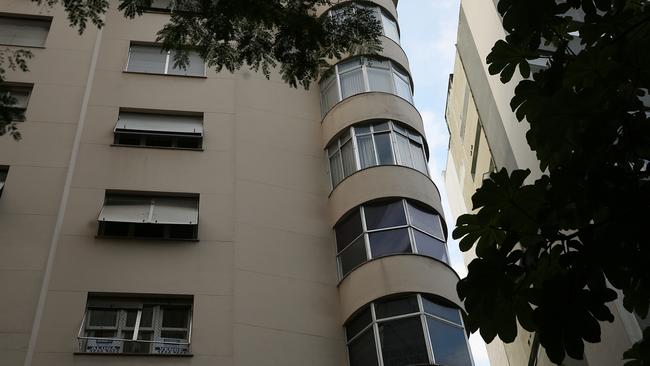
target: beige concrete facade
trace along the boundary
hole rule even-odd
[[[439,192],[427,174],[404,166],[377,166],[358,171],[333,190],[329,183],[325,145],[343,130],[360,122],[378,119],[396,120],[425,136],[421,116],[410,102],[389,93],[367,92],[342,100],[322,119],[318,86],[306,90],[289,88],[275,73],[270,79],[246,69],[232,74],[208,69],[205,78],[126,72],[131,42],[152,43],[169,15],[151,12],[133,20],[124,19],[113,0],[102,31],[89,27],[82,36],[69,26],[64,11],[58,7],[51,9],[28,1],[0,0],[0,14],[50,16],[52,21],[44,48],[34,48],[29,73],[10,72],[7,81],[33,84],[25,121],[18,124],[24,140],[15,143],[7,136],[0,139],[0,164],[10,168],[0,202],[0,315],[0,366],[33,365],[232,365],[323,366],[348,365],[344,323],[365,304],[388,295],[417,292],[438,296],[447,304],[460,304],[454,291],[458,276],[445,263],[420,255],[395,255],[366,262],[343,279],[338,277],[334,225],[349,211],[368,201],[393,197],[412,199],[442,214]],[[153,355],[103,355],[80,352],[78,338],[89,296],[94,293],[133,296],[188,296],[192,297],[191,354],[180,357]],[[199,195],[198,241],[117,239],[98,236],[98,219],[107,191],[188,194]],[[115,146],[114,131],[121,109],[157,112],[200,113],[203,117],[203,148],[194,150]],[[397,43],[385,37],[383,55],[408,69],[407,57]],[[380,0],[375,2],[395,17],[397,1]]]
[[[491,169],[532,169],[530,181],[542,175],[536,157],[527,144],[525,136],[528,126],[527,122],[518,123],[508,103],[514,94],[514,88],[521,78],[517,73],[510,83],[502,84],[497,76],[489,76],[485,59],[495,42],[505,36],[494,2],[473,0],[462,0],[461,5],[456,57],[453,74],[450,79],[446,109],[446,117],[450,138],[445,180],[452,216],[448,219],[455,222],[458,216],[473,210],[471,196],[481,186],[484,174],[489,173]],[[609,305],[616,318],[615,323],[601,323],[602,343],[585,345],[585,361],[567,360],[565,365],[588,365],[593,366],[622,365],[621,355],[642,336],[638,324],[633,315],[624,310],[619,299]],[[515,366],[528,364],[532,335],[519,326],[519,335],[513,343],[505,344],[497,339],[486,346],[492,366]],[[551,365],[542,349],[538,358],[537,365]],[[465,264],[469,264],[475,257],[473,252],[464,253]]]

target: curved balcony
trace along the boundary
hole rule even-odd
[[[456,285],[460,278],[450,266],[433,258],[410,254],[412,255],[395,255],[376,259],[365,263],[350,273],[339,285],[339,291],[341,306],[342,322],[346,321],[356,312],[368,303],[380,298],[401,293],[424,293],[436,295],[447,300],[462,310],[462,304],[456,292]]]
[[[394,19],[398,19],[397,8],[397,0],[363,0],[363,2],[369,2],[374,3],[381,7],[390,13]],[[320,16],[332,7],[322,6],[317,9],[317,16]],[[343,4],[347,2],[360,2],[357,0],[341,0],[335,5]]]
[[[341,182],[332,193],[328,204],[329,208],[329,220],[332,227],[348,212],[354,208],[368,202],[379,199],[394,197],[409,199],[418,201],[442,214],[442,207],[440,195],[436,186],[430,178],[415,169],[396,165],[380,165],[358,171]]]
[[[412,104],[413,100],[413,87],[410,75],[403,67],[393,60],[377,56],[356,56],[338,63],[325,73],[319,84],[321,96],[321,109],[323,118],[341,102],[355,95],[370,92],[383,92],[392,94],[403,99]]]
[[[427,164],[428,156],[426,143],[421,134],[399,122],[382,119],[365,121],[344,130],[327,146],[326,150],[329,163],[329,172],[332,190],[344,179],[359,170],[381,165],[399,165],[413,168],[429,176]]]
[[[345,324],[346,336],[350,366],[380,365],[379,360],[383,360],[383,365],[442,365],[473,366],[461,312],[456,306],[434,295],[423,293],[405,293],[378,299],[368,304],[354,314]]]
[[[322,122],[322,145],[325,149],[331,141],[343,130],[363,121],[378,119],[385,119],[399,121],[407,125],[417,131],[423,137],[425,133],[423,121],[421,116],[417,109],[408,101],[396,95],[384,92],[368,92],[354,95],[336,104],[326,115]]]

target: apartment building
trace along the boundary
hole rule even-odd
[[[506,36],[501,24],[501,19],[496,9],[496,1],[462,0],[460,14],[454,71],[450,77],[445,115],[450,135],[448,157],[445,173],[445,183],[453,220],[465,213],[472,211],[471,197],[488,173],[500,168],[515,169],[531,169],[532,173],[529,179],[534,180],[541,175],[537,158],[526,142],[525,134],[528,128],[527,122],[519,123],[509,105],[515,87],[521,78],[517,73],[510,83],[502,84],[498,76],[489,75],[485,60],[495,42]],[[585,360],[566,360],[565,365],[622,365],[621,356],[632,344],[640,339],[642,326],[647,326],[647,321],[637,319],[624,309],[620,298],[609,306],[616,319],[614,323],[601,323],[602,342],[597,344],[585,344]],[[513,343],[505,344],[497,339],[486,346],[492,366],[509,366],[528,365],[532,340],[532,335],[519,326],[517,339]],[[542,349],[536,357],[536,365],[551,365]],[[463,253],[467,265],[475,256],[473,252]],[[544,68],[544,63],[535,66]]]
[[[439,194],[427,171],[427,144],[421,117],[412,102],[413,86],[407,57],[400,46],[396,0],[376,0],[359,4],[344,0],[335,6],[371,6],[384,27],[383,50],[379,56],[356,56],[337,61],[317,85],[309,90],[290,88],[274,73],[269,81],[262,75],[245,69],[232,74],[208,69],[198,55],[191,55],[188,69],[176,69],[154,39],[169,17],[165,1],[155,1],[152,9],[133,21],[123,18],[113,0],[102,30],[90,27],[81,35],[69,27],[64,10],[27,1],[0,0],[0,45],[33,51],[29,72],[8,72],[6,85],[27,117],[17,125],[24,139],[17,143],[7,136],[0,139],[0,361],[0,365],[173,365],[392,366],[419,364],[472,365],[456,287],[458,276],[448,264],[445,223]],[[322,8],[321,16],[331,16],[333,9]]]

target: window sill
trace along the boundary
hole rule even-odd
[[[165,76],[174,77],[186,78],[197,79],[207,79],[207,76],[205,75],[200,76],[196,75],[182,75],[174,74],[154,73],[142,72],[130,71],[126,70],[122,72],[126,74],[153,75]]]
[[[44,46],[23,45],[12,44],[0,43],[0,46],[7,47],[27,48],[30,49],[46,49],[46,47]]]
[[[117,236],[99,235],[95,235],[95,239],[109,239],[129,241],[148,241],[150,242],[155,241],[178,242],[200,242],[200,239],[196,238],[197,239],[192,239],[170,238],[160,238],[138,237],[131,237]]]
[[[181,354],[164,354],[142,353],[112,353],[90,352],[74,352],[73,355],[90,356],[128,356],[151,357],[173,357],[171,358],[180,357],[193,357],[193,353]]]
[[[194,151],[201,152],[205,150],[202,148],[192,148],[170,147],[156,146],[140,145],[136,145],[116,144],[112,144],[109,146],[115,147],[119,147],[147,149],[173,150]]]

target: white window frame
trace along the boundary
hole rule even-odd
[[[398,254],[410,254],[427,255],[419,253],[415,237],[415,231],[419,232],[441,242],[445,250],[446,261],[426,255],[442,262],[449,264],[450,259],[448,246],[444,234],[444,227],[441,215],[433,210],[438,219],[437,221],[440,226],[440,231],[444,236],[439,237],[414,226],[410,214],[408,207],[409,203],[407,199],[402,199],[396,200],[387,200],[386,202],[395,203],[393,202],[401,201],[406,219],[406,224],[402,225],[377,229],[368,229],[365,216],[365,204],[358,206],[353,210],[359,210],[362,228],[362,232],[347,243],[346,246],[339,250],[338,243],[335,247],[337,252],[336,256],[337,260],[337,272],[341,280],[355,269],[353,268],[348,272],[344,274],[341,259],[342,254],[352,246],[362,235],[364,240],[366,255],[366,260],[358,265],[360,266],[372,260],[383,257],[384,256],[373,257],[370,243],[369,234],[399,229],[407,228],[411,249],[411,253],[395,253]],[[336,225],[334,229],[336,232]]]
[[[120,352],[115,353],[122,353],[124,342],[135,342],[151,344],[150,352],[144,354],[160,354],[160,352],[155,352],[155,345],[168,345],[171,349],[172,354],[190,354],[190,347],[192,338],[193,306],[191,300],[187,300],[187,304],[169,305],[164,302],[168,299],[161,299],[159,302],[154,299],[144,301],[136,299],[130,301],[126,299],[116,299],[116,301],[123,302],[133,302],[133,308],[120,307],[119,305],[109,308],[87,304],[77,337],[80,343],[80,352],[96,353],[94,352],[88,352],[81,344],[90,341],[112,341],[119,345]],[[163,307],[172,306],[187,307],[188,324],[186,328],[162,328],[164,312]],[[100,326],[91,326],[90,321],[91,313],[93,309],[115,310],[117,313],[115,326],[108,327]],[[187,341],[175,342],[169,341],[162,338],[162,331],[170,329],[187,332]],[[153,307],[152,319],[152,323],[150,327],[141,326],[142,311],[144,307]],[[116,336],[108,338],[87,336],[88,333],[96,330],[113,330]],[[134,326],[132,327],[126,325],[127,313],[130,310],[137,310],[136,320]],[[152,340],[138,340],[140,330],[152,333]],[[128,339],[122,336],[126,332],[133,332],[132,337]],[[175,350],[184,352],[175,353]]]
[[[375,121],[357,124],[347,128],[341,133],[326,147],[325,152],[328,164],[328,171],[330,191],[352,174],[346,175],[342,165],[343,176],[340,182],[334,182],[332,172],[330,160],[337,152],[343,156],[341,148],[341,144],[342,134],[347,132],[352,139],[354,159],[355,159],[355,169],[353,173],[360,170],[378,166],[393,165],[405,166],[416,170],[430,177],[430,172],[427,164],[428,160],[424,138],[416,131],[409,127],[404,126],[391,120],[375,120]],[[375,164],[361,169],[360,153],[358,145],[357,137],[371,135],[375,158]],[[394,164],[380,164],[375,134],[389,134]],[[411,156],[412,166],[402,161],[398,144],[396,134],[403,136],[409,141],[409,155]],[[425,164],[425,172],[416,168],[413,157],[416,149],[412,147],[412,143],[420,144]],[[388,122],[389,129],[382,131],[375,131],[373,126]],[[370,127],[370,133],[358,133],[356,129],[365,126]],[[329,153],[332,148],[336,148],[333,153]],[[404,130],[406,134],[400,131]]]
[[[384,366],[382,351],[381,339],[378,326],[382,323],[402,319],[419,317],[422,327],[429,363],[436,364],[435,357],[428,327],[427,318],[432,318],[436,320],[452,326],[461,329],[465,337],[465,343],[471,364],[474,365],[474,361],[469,346],[469,342],[465,327],[463,318],[459,313],[460,324],[451,321],[434,314],[429,313],[424,309],[422,293],[410,294],[417,297],[418,308],[418,312],[407,313],[379,319],[377,317],[375,308],[377,300],[368,304],[371,314],[371,323],[367,325],[348,340],[346,335],[346,349],[353,342],[363,335],[372,327],[377,355],[378,366]],[[366,306],[361,309],[365,310]],[[347,363],[350,364],[349,358]],[[378,301],[384,300],[380,298]],[[349,319],[354,318],[355,315]],[[433,302],[435,301],[427,300]]]
[[[124,72],[131,73],[174,76],[187,77],[203,78],[207,77],[207,67],[206,63],[202,59],[203,69],[203,73],[199,75],[178,74],[170,73],[170,65],[173,70],[173,60],[171,55],[171,51],[165,51],[165,60],[164,71],[161,73],[153,72],[137,71],[133,71],[129,70],[129,66],[131,58],[133,46],[154,47],[161,49],[161,54],[163,53],[161,44],[157,44],[142,42],[131,42],[129,46],[127,61]]]
[[[358,57],[354,57],[341,62],[331,69],[334,74],[338,93],[338,100],[331,105],[327,110],[321,93],[322,116],[324,117],[335,105],[343,100],[358,94],[376,91],[374,90],[370,90],[367,68],[372,68],[372,62],[379,59],[360,56]],[[342,98],[341,75],[339,71],[339,65],[343,63],[347,63],[361,58],[361,63],[358,67],[362,68],[363,81],[364,85],[364,90],[358,93],[352,94],[346,98]],[[393,61],[388,59],[387,60],[389,65],[388,69],[391,75],[390,81],[391,85],[391,90],[389,93],[401,98],[413,104],[413,90],[410,75]],[[395,77],[398,77],[407,83],[409,88],[409,94],[407,99],[397,94],[397,87],[395,83]],[[332,75],[329,75],[327,78],[323,79],[323,82],[328,83]],[[342,73],[346,73],[354,69],[350,69],[342,72]],[[385,91],[377,91],[381,93]],[[382,69],[387,70],[384,68],[377,68]],[[321,86],[321,92],[323,89]],[[405,76],[407,80],[404,79]]]

